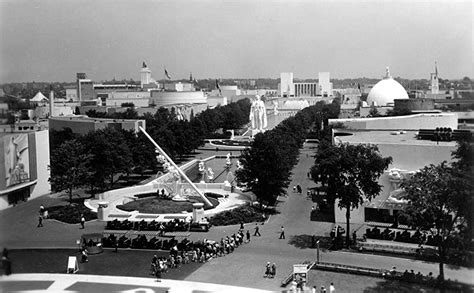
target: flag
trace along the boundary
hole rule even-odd
[[[219,94],[221,94],[221,90],[217,79],[216,80],[216,89],[220,90],[219,91]]]
[[[171,80],[171,77],[165,68],[165,76],[169,79]]]

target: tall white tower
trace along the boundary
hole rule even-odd
[[[333,95],[333,85],[330,81],[330,73],[328,72],[320,72],[318,73],[318,77],[319,95],[320,95],[324,97],[329,97]]]
[[[431,94],[439,94],[439,79],[437,67],[437,62],[435,62],[435,72],[433,73],[431,73]]]
[[[293,80],[293,73],[291,72],[282,72],[280,75],[280,86],[279,84],[280,92],[280,96],[283,97],[288,97],[288,98],[295,95],[295,92]]]
[[[151,75],[151,71],[147,66],[145,62],[143,62],[142,68],[140,72],[141,78],[141,87],[142,89],[144,85],[149,84],[152,82]]]
[[[52,85],[50,85],[49,103],[50,111],[50,117],[53,117],[54,115],[54,93]]]

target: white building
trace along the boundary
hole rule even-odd
[[[373,86],[368,95],[367,100],[368,106],[394,106],[394,99],[407,99],[409,98],[407,93],[403,86],[392,78],[389,71],[389,69],[387,66],[385,77]]]
[[[330,73],[328,72],[319,72],[318,75],[318,79],[319,91],[318,95],[320,95],[324,97],[329,97],[333,95],[333,85],[330,81]]]
[[[140,69],[141,87],[141,88],[145,87],[143,86],[152,83],[151,72],[151,71],[147,66],[145,62],[143,62],[143,65],[141,71]]]
[[[49,146],[49,134],[48,130],[42,130],[40,131],[23,131],[23,133],[16,133],[0,134],[0,162],[2,162],[2,168],[0,168],[0,178],[4,178],[0,182],[0,211],[20,202],[35,198],[50,192],[50,184],[48,180],[50,176],[49,163],[50,165]]]
[[[293,73],[291,72],[284,72],[280,74],[280,82],[279,87],[280,97],[288,97],[295,96],[295,90],[293,82]]]
[[[319,72],[319,82],[294,82],[293,77],[293,73],[289,72],[285,72],[280,74],[280,82],[278,86],[279,96],[282,97],[314,97],[318,96],[329,97],[333,96],[333,92],[332,85],[329,78],[329,72]]]

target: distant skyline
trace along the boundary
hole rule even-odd
[[[381,78],[389,65],[392,76],[413,79],[428,79],[437,60],[441,79],[460,79],[465,76],[474,77],[474,33],[473,21],[474,9],[472,1],[430,1],[424,0],[364,1],[279,1],[249,0],[237,1],[185,0],[163,1],[139,0],[0,0],[0,83],[35,81],[75,81],[76,72],[85,72],[89,78],[95,81],[115,79],[140,79],[139,71],[144,60],[152,71],[153,79],[162,80],[165,66],[173,79],[189,78],[190,71],[196,79],[215,78],[279,78],[281,72],[293,72],[296,78],[317,78],[318,72],[329,71],[332,78]]]

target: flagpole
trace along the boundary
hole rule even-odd
[[[166,70],[164,66],[163,69],[163,77],[164,75],[163,80],[163,91],[165,91],[165,82],[166,78],[165,71]]]

